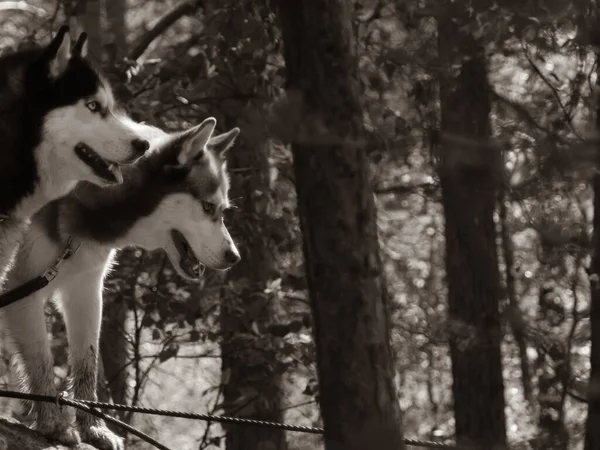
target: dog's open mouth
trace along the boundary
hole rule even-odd
[[[184,235],[178,230],[172,228],[171,234],[174,244],[180,256],[179,265],[180,267],[189,278],[193,279],[197,279],[204,274],[205,269],[205,265],[201,263],[195,255]]]
[[[91,148],[87,145],[83,143],[80,143],[75,146],[74,152],[80,159],[83,162],[91,168],[94,174],[110,182],[118,183],[119,184],[123,182],[123,178],[118,165],[102,158]]]

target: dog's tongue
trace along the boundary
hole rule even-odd
[[[171,233],[174,243],[180,256],[179,263],[180,268],[184,271],[187,276],[192,279],[197,279],[203,275],[206,267],[197,259],[191,248],[183,235],[180,231],[173,229]]]

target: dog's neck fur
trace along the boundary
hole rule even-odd
[[[144,246],[129,233],[140,219],[151,214],[165,196],[177,189],[177,185],[167,178],[171,176],[163,169],[167,165],[176,163],[181,144],[178,134],[169,138],[168,145],[155,144],[155,148],[147,153],[134,164],[122,168],[124,180],[123,184],[104,187],[99,187],[88,182],[80,182],[70,194],[50,203],[38,213],[35,220],[42,220],[52,239],[58,242],[65,242],[68,236],[99,248],[113,249],[131,245]]]
[[[60,181],[60,183],[50,184],[49,180],[45,180],[47,172],[43,171],[39,174],[41,179],[34,189],[33,193],[22,199],[15,209],[7,214],[7,218],[3,218],[0,222],[0,293],[3,287],[6,277],[12,266],[15,255],[18,250],[24,235],[27,231],[30,223],[30,218],[50,202],[60,197],[65,195],[75,187],[76,182],[68,181]]]
[[[57,199],[66,195],[76,187],[77,181],[55,175],[60,173],[60,169],[55,167],[48,161],[40,162],[41,168],[39,175],[40,179],[38,183],[35,187],[33,193],[21,200],[12,213],[7,214],[21,220],[26,220],[31,217],[47,204]],[[41,152],[45,151],[42,145],[40,148]]]

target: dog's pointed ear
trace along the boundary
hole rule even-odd
[[[88,53],[88,36],[86,32],[82,32],[79,36],[73,48],[72,53],[73,55],[78,56],[83,58],[87,57]]]
[[[49,75],[51,79],[55,79],[61,76],[68,66],[71,55],[71,41],[69,33],[69,27],[63,24],[59,29],[55,37],[46,48],[44,53],[48,66]]]
[[[178,160],[179,164],[184,165],[189,164],[202,158],[206,146],[216,126],[216,119],[210,116],[197,126],[192,128],[186,132],[186,137],[181,151],[178,156]]]
[[[235,127],[227,132],[216,136],[211,137],[209,144],[209,148],[216,153],[216,154],[221,160],[225,160],[227,150],[231,148],[240,132],[239,128]]]

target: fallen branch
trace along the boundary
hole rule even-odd
[[[203,5],[203,0],[185,0],[185,1],[176,6],[170,11],[160,18],[153,27],[144,34],[133,47],[129,54],[129,59],[136,61],[143,54],[156,38],[162,34],[177,21],[183,16],[192,14]]]
[[[29,13],[42,17],[46,16],[46,11],[43,9],[29,4],[23,0],[18,1],[4,1],[0,2],[0,11],[5,11],[12,10]]]

